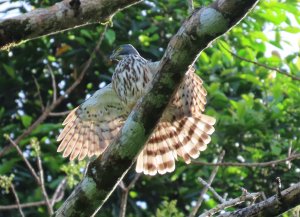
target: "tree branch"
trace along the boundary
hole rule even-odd
[[[196,10],[183,24],[175,36],[171,39],[164,55],[160,62],[158,73],[154,80],[152,90],[138,104],[135,109],[129,116],[120,133],[112,144],[107,149],[102,156],[90,163],[86,175],[69,197],[56,213],[56,216],[90,216],[96,213],[103,205],[112,193],[129,169],[144,146],[160,118],[164,110],[178,87],[190,65],[194,63],[202,50],[206,48],[215,39],[227,31],[247,14],[257,2],[259,0],[250,0],[246,1],[234,0],[217,0],[212,5]]]
[[[58,116],[65,116],[70,113],[69,109],[68,111],[58,112],[51,112],[50,111],[49,116],[55,116],[53,117]]]
[[[198,177],[199,182],[207,188],[208,188],[215,197],[217,199],[222,203],[226,201],[226,200],[221,197],[214,189],[215,188],[210,187],[212,186],[200,177]]]
[[[222,162],[214,163],[198,161],[192,161],[192,164],[204,166],[226,166],[245,167],[265,167],[277,165],[277,164],[289,162],[300,158],[300,154],[292,154],[292,155],[284,159],[269,161],[268,162],[248,163],[229,162]]]
[[[15,198],[16,202],[16,205],[19,211],[21,216],[24,217],[25,217],[24,212],[23,214],[22,208],[20,204],[19,198],[15,189],[14,185],[12,183],[11,186],[10,185],[13,194]]]
[[[133,4],[140,2],[142,0],[117,0],[113,1],[109,0],[80,0],[77,4],[73,4],[71,0],[64,0],[50,7],[31,11],[22,15],[0,21],[0,49],[7,49],[10,47],[14,46],[24,40],[28,40],[47,35],[52,34],[69,29],[94,23],[104,23],[109,22],[115,13]]]
[[[8,205],[0,205],[0,210],[7,210],[16,209],[20,208],[17,206],[19,206],[22,208],[28,208],[35,207],[39,206],[46,205],[46,200],[41,200],[43,201],[32,202],[19,204],[19,205],[18,204]],[[54,199],[51,200],[51,204],[53,204],[53,205],[57,202],[61,201],[63,198],[63,194],[61,194],[61,195],[54,200]]]
[[[52,103],[54,103],[57,99],[57,90],[55,76],[53,71],[50,65],[48,64],[47,63],[47,67],[51,76],[52,83],[53,93],[53,98]]]
[[[187,0],[188,6],[188,13],[191,14],[192,13],[194,9],[194,5],[193,0]]]
[[[199,217],[203,217],[212,216],[216,213],[221,211],[225,209],[226,208],[234,206],[242,203],[246,201],[255,201],[260,195],[260,193],[246,193],[248,194],[244,194],[237,198],[226,201],[223,203],[218,205],[212,209],[205,212],[200,215]]]
[[[281,70],[280,69],[276,67],[272,67],[262,63],[251,60],[248,59],[240,56],[233,52],[229,50],[223,45],[221,44],[224,49],[233,56],[243,61],[251,63],[261,67],[266,68],[266,69],[275,71],[281,74],[291,78],[293,80],[295,80],[300,81],[300,77],[295,76],[285,71]]]
[[[126,217],[126,211],[128,196],[129,191],[130,191],[138,180],[141,174],[136,174],[132,181],[131,181],[127,187],[125,185],[123,181],[119,182],[121,183],[119,184],[122,191],[121,201],[119,217]]]
[[[65,187],[66,189],[66,183],[67,178],[64,178],[57,187],[52,197],[51,202],[51,206],[53,207],[56,202],[61,200],[63,198]]]
[[[33,74],[32,76],[34,80],[35,85],[37,90],[37,92],[41,105],[41,111],[42,113],[45,109],[45,105],[44,107],[43,101],[40,90],[40,86],[37,81],[37,80]],[[0,155],[1,157],[1,153]]]
[[[42,201],[32,202],[20,204],[6,205],[0,205],[0,210],[9,210],[13,209],[26,208],[34,207],[44,205],[48,204],[47,203],[46,199]],[[66,187],[66,178],[64,178],[60,183],[56,189],[51,200],[50,201],[52,207],[53,207],[55,203],[60,201],[63,199],[65,187]]]
[[[10,137],[9,135],[5,135],[5,137],[10,143],[13,147],[15,147],[18,153],[25,163],[30,172],[36,181],[39,186],[41,184],[40,179],[36,172],[29,161],[27,159],[23,154],[22,150],[19,147]]]
[[[47,191],[46,191],[44,179],[44,173],[42,165],[42,162],[40,157],[38,153],[37,158],[38,168],[39,170],[40,184],[43,196],[44,196],[49,215],[52,215],[53,213],[53,208],[50,202]]]
[[[197,202],[195,206],[189,216],[190,217],[195,217],[202,203],[204,194],[206,194],[206,193],[213,181],[216,175],[219,168],[218,166],[213,169],[206,186],[205,184],[205,186],[202,190],[199,197]],[[223,159],[225,154],[225,150],[224,152],[223,150],[219,157],[218,162],[222,162]]]
[[[233,212],[228,212],[218,216],[221,217],[256,217],[264,217],[275,216],[279,215],[300,204],[300,182],[297,183],[281,192],[281,198],[282,199],[278,200],[277,194],[259,203],[243,208]]]

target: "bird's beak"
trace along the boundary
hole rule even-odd
[[[120,47],[119,49],[114,50],[112,54],[110,56],[110,60],[113,61],[118,61],[120,57],[119,56],[119,55],[121,51]]]
[[[109,59],[112,61],[117,59],[117,56],[115,52],[114,52],[110,55]]]

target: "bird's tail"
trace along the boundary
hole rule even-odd
[[[172,122],[163,122],[159,123],[147,143],[145,147],[139,155],[137,160],[136,171],[139,173],[143,172],[148,175],[163,174],[174,171],[175,167],[175,160],[177,160],[177,156],[181,157],[187,164],[191,162],[191,158],[195,159],[195,158],[199,157],[201,151],[204,151],[207,147],[207,145],[211,140],[210,136],[214,131],[215,118],[202,114],[200,114],[196,117],[184,117],[171,123]]]

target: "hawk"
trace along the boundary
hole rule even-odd
[[[114,50],[111,59],[119,61],[112,76],[112,83],[97,91],[88,99],[82,104],[70,112],[63,123],[64,127],[57,140],[61,142],[58,148],[57,152],[63,152],[63,157],[70,156],[70,160],[78,159],[81,160],[86,157],[98,156],[104,152],[107,147],[114,139],[122,127],[129,114],[136,104],[138,100],[146,94],[152,87],[152,81],[158,70],[159,62],[152,62],[144,59],[131,44],[122,45]],[[173,97],[170,102],[144,148],[138,156],[136,164],[136,172],[150,175],[163,174],[174,171],[175,167],[175,162],[180,156],[187,164],[191,162],[191,158],[195,159],[206,149],[211,140],[210,136],[214,131],[215,118],[204,114],[207,93],[203,86],[203,81],[194,73],[194,69],[190,67],[185,76],[176,93]]]

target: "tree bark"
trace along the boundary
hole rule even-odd
[[[22,41],[28,40],[65,30],[94,23],[108,23],[115,13],[123,9],[141,1],[142,0],[91,0],[64,0],[48,8],[42,9],[37,9],[27,13],[0,21],[0,49],[7,49],[18,44]]]
[[[280,195],[275,195],[261,202],[245,208],[232,212],[226,213],[218,216],[221,217],[266,217],[275,216],[279,215],[300,204],[300,182],[299,182],[281,192]]]
[[[99,210],[111,194],[127,172],[148,139],[173,95],[177,89],[188,68],[197,58],[202,50],[206,48],[209,44],[219,36],[223,34],[244,17],[259,0],[218,0],[209,6],[194,11],[190,17],[185,21],[175,36],[171,39],[164,55],[160,62],[159,71],[154,80],[153,88],[141,101],[133,112],[129,116],[119,135],[104,154],[89,165],[87,172],[81,183],[77,186],[69,197],[56,213],[56,216],[91,216]]]

